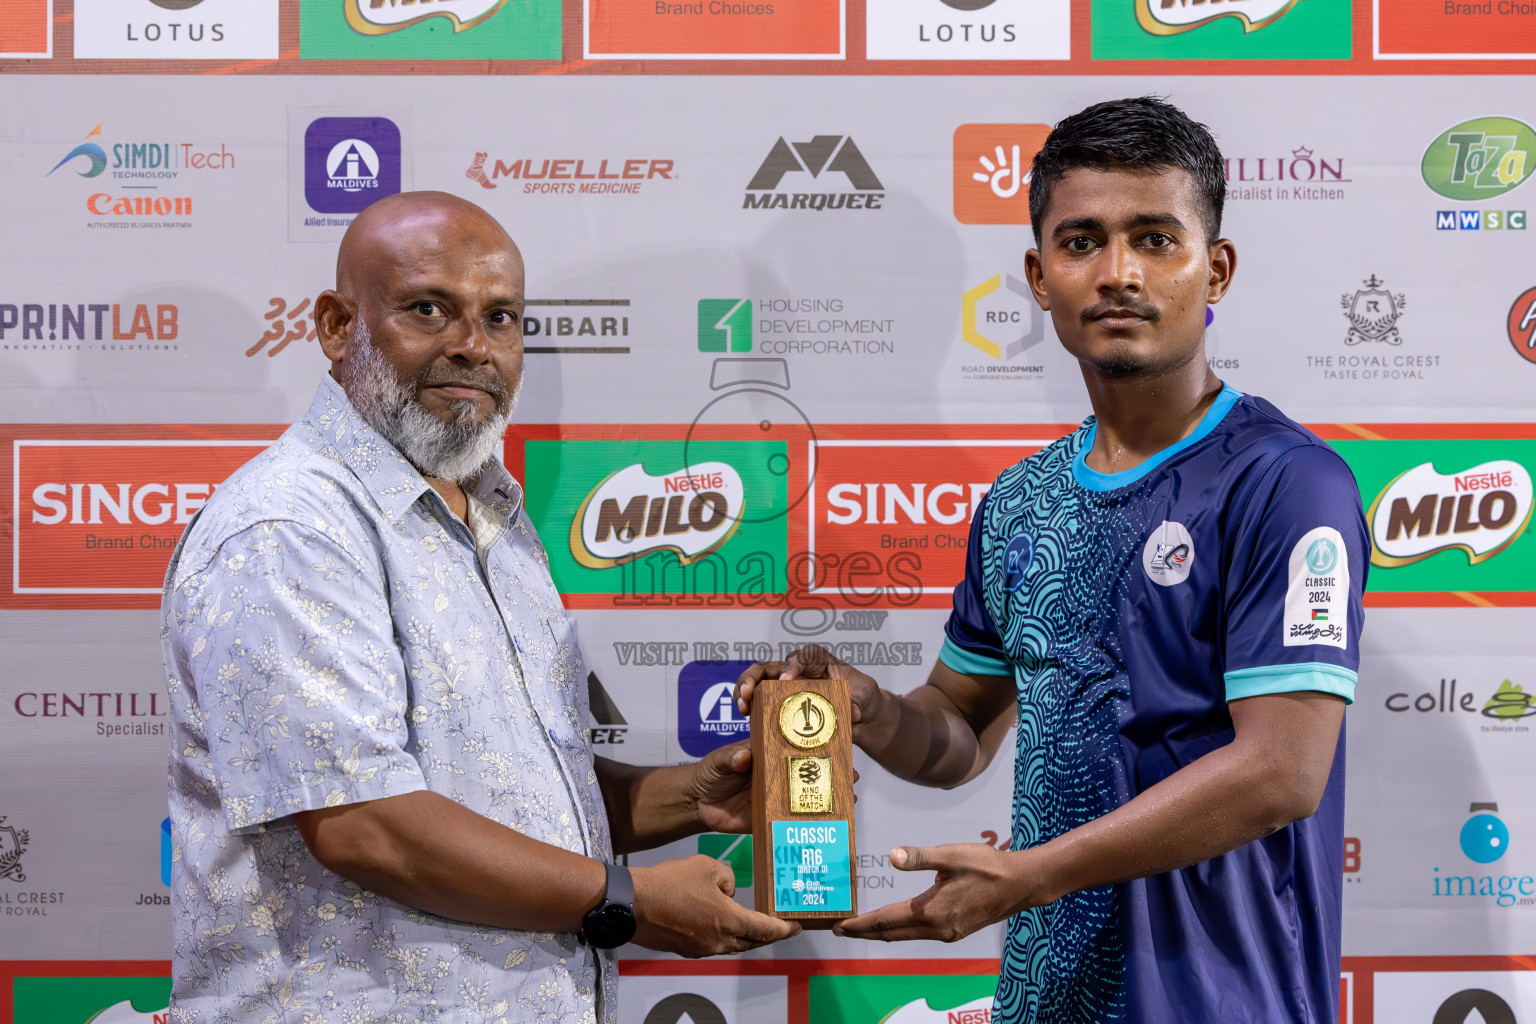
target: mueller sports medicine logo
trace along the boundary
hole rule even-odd
[[[1440,195],[1459,201],[1477,201],[1498,197],[1520,186],[1536,167],[1536,131],[1523,122],[1507,117],[1484,117],[1463,122],[1448,129],[1430,143],[1421,161],[1421,174],[1427,186]]]
[[[12,593],[18,595],[159,595],[167,563],[183,528],[230,473],[270,444],[268,440],[174,440],[20,439],[12,441],[14,491]]]
[[[778,138],[747,186],[743,209],[791,209],[800,210],[879,209],[885,194],[882,183],[850,136],[817,135],[807,142],[787,143],[783,137]],[[853,191],[800,192],[791,190],[811,184],[831,185],[836,175],[841,175]],[[781,191],[787,177],[789,190]]]
[[[707,555],[728,541],[740,523],[745,499],[745,485],[739,472],[726,462],[701,462],[682,470],[654,477],[640,464],[629,465],[601,481],[582,504],[571,523],[570,546],[576,561],[590,568],[607,568],[650,551],[673,550],[683,566]]]
[[[1456,474],[1441,474],[1432,463],[1422,463],[1394,478],[1373,501],[1367,515],[1371,528],[1373,545],[1372,564],[1387,567],[1407,566],[1445,550],[1462,549],[1474,565],[1496,556],[1518,538],[1532,519],[1533,487],[1531,473],[1522,464],[1505,458],[1486,462]]]
[[[1245,32],[1253,32],[1275,22],[1295,7],[1299,0],[1135,0],[1136,18],[1142,29],[1157,35],[1175,35],[1223,18],[1232,18],[1241,23]]]
[[[320,213],[356,214],[378,199],[401,191],[401,137],[398,127],[390,120],[380,117],[325,117],[314,120],[305,131],[305,197],[310,208]],[[326,218],[312,218],[317,222],[324,222]]]
[[[504,178],[522,182],[522,192],[526,194],[639,194],[647,181],[674,179],[674,160],[649,157],[587,157],[543,158],[519,157],[510,162],[491,158],[489,151],[478,151],[465,172],[465,177],[487,189],[496,189]]]
[[[436,18],[447,22],[456,33],[479,24],[492,16],[506,4],[507,0],[401,0],[344,0],[344,11],[347,23],[356,31],[365,35],[384,35]]]
[[[165,139],[110,142],[104,131],[105,122],[100,122],[47,171],[45,176],[69,181],[69,172],[90,182],[90,190],[83,195],[83,203],[95,226],[187,227],[194,210],[193,196],[186,194],[187,179],[208,173],[230,171],[236,167],[236,155],[224,144],[211,145]]]

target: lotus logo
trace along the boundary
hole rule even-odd
[[[451,23],[456,33],[480,24],[498,11],[508,0],[345,0],[345,14],[347,22],[354,30],[367,35],[381,35],[391,33],[435,17],[441,17]]]
[[[1299,0],[1242,0],[1241,4],[1230,0],[1136,0],[1136,17],[1143,29],[1157,35],[1171,35],[1181,33],[1225,17],[1237,18],[1243,25],[1245,32],[1251,32],[1271,24],[1292,9]]]
[[[1373,543],[1372,563],[1384,567],[1405,566],[1442,551],[1458,548],[1467,552],[1471,565],[1492,558],[1521,535],[1532,518],[1533,484],[1529,471],[1522,464],[1502,458],[1487,462],[1459,474],[1441,474],[1431,462],[1418,465],[1392,480],[1377,497],[1368,511]]]
[[[608,476],[591,491],[573,518],[569,543],[576,561],[590,568],[608,568],[652,551],[672,550],[684,566],[696,561],[727,542],[740,524],[746,487],[736,469],[725,462],[703,462],[671,474],[653,476],[637,463]]]

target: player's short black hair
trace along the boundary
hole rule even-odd
[[[1219,238],[1226,186],[1223,157],[1208,128],[1166,101],[1152,95],[1097,103],[1059,121],[1033,160],[1029,196],[1030,217],[1037,245],[1041,241],[1042,223],[1053,187],[1068,171],[1076,168],[1162,170],[1172,167],[1186,170],[1195,180],[1203,201],[1202,215],[1209,243]]]

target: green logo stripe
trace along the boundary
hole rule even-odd
[[[1421,172],[1425,183],[1438,194],[1460,201],[1484,200],[1505,194],[1523,183],[1536,167],[1536,131],[1523,122],[1506,117],[1484,117],[1463,122],[1446,130],[1430,144],[1422,159]]]

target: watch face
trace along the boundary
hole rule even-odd
[[[632,938],[636,930],[636,922],[631,908],[619,904],[607,904],[588,913],[584,926],[584,934],[588,943],[596,948],[610,949],[624,944]]]

